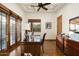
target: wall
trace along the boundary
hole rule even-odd
[[[46,39],[55,39],[56,38],[56,16],[55,16],[55,13],[39,13],[38,11],[37,13],[26,13],[26,20],[23,21],[23,25],[25,25],[26,22],[28,21],[28,19],[41,19],[41,33],[37,33],[37,34],[40,34],[43,35],[46,31],[47,35],[46,35]],[[52,22],[52,29],[45,29],[45,24],[46,22]],[[23,33],[24,33],[24,32]],[[24,35],[24,34],[23,35]]]
[[[62,31],[63,33],[67,33],[68,35],[69,29],[69,19],[73,18],[74,17],[79,16],[79,3],[72,3],[65,5],[63,8],[56,13],[56,17],[59,17],[57,16],[62,15]]]
[[[16,3],[2,3],[2,4],[14,12],[20,16],[24,19],[25,19],[25,14],[21,9]]]

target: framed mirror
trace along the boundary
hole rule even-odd
[[[69,30],[75,32],[75,33],[79,33],[79,16],[75,17],[69,20]]]

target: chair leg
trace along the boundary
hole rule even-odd
[[[42,56],[44,53],[44,48],[42,44],[41,48]]]
[[[44,49],[42,44],[42,53],[44,53]]]

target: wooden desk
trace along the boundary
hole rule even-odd
[[[41,54],[41,39],[39,42],[35,41],[22,42],[21,45],[22,51],[22,55],[24,55],[24,53],[30,53],[34,56],[40,56]]]

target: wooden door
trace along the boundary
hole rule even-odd
[[[57,17],[57,33],[61,33],[62,31],[62,16],[63,15]]]

